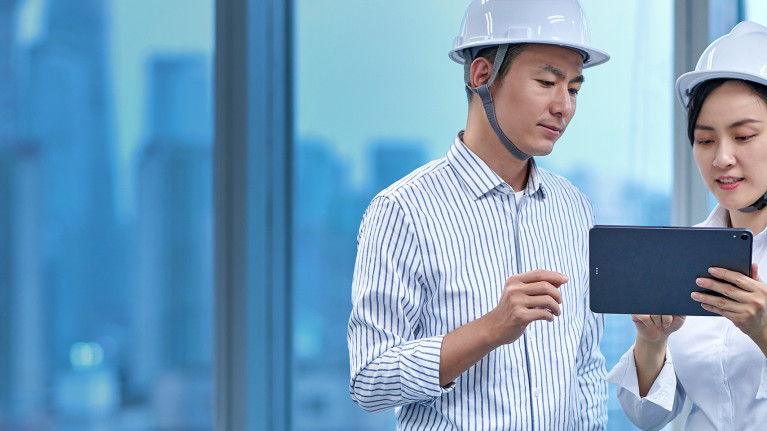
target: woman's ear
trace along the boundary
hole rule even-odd
[[[471,63],[470,74],[470,83],[472,87],[477,88],[487,83],[491,77],[493,65],[490,61],[482,57],[478,57]]]

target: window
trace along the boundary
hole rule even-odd
[[[10,0],[0,4],[0,194],[5,204],[0,216],[0,371],[0,428],[20,430],[162,429],[210,429],[212,422],[212,164],[211,65],[213,37],[213,0],[142,0],[82,1]]]
[[[756,0],[745,0],[744,3],[745,15],[745,19],[756,22],[762,25],[767,25],[767,3]]]
[[[428,1],[394,5],[340,1],[330,10],[320,2],[295,1],[295,137],[293,291],[293,425],[295,430],[334,429],[375,430],[392,429],[393,413],[367,414],[351,402],[348,392],[349,367],[345,333],[351,307],[350,292],[359,223],[369,201],[379,191],[427,161],[443,156],[466,120],[466,101],[462,83],[463,68],[447,58],[467,3]],[[590,25],[593,45],[610,53],[613,59],[605,65],[583,71],[586,78],[575,119],[550,156],[538,159],[539,164],[567,177],[592,198],[598,223],[647,224],[670,224],[673,140],[673,3],[665,1],[630,1],[582,0]],[[602,347],[610,368],[632,343],[636,332],[628,316],[610,316]],[[611,388],[609,429],[631,429]]]

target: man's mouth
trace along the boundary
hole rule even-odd
[[[558,127],[544,124],[538,124],[541,126],[555,132],[560,133],[563,129]]]

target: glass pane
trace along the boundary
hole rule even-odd
[[[592,45],[611,53],[611,60],[604,65],[584,70],[585,82],[578,96],[577,112],[567,131],[557,143],[552,154],[539,160],[541,165],[565,176],[590,198],[594,207],[596,223],[603,224],[644,225],[669,225],[673,174],[673,113],[677,103],[673,91],[673,45],[673,3],[665,0],[633,0],[617,2],[605,0],[580,0],[589,20]],[[601,347],[609,371],[634,342],[636,332],[630,317],[622,315],[606,315],[606,325]],[[615,395],[615,385],[609,385],[608,414],[608,430],[625,430],[636,429],[625,416]]]
[[[209,429],[212,425],[212,278],[211,65],[213,38],[213,0],[5,0],[0,3],[0,193],[5,206],[0,216],[0,341],[0,429],[29,430],[98,430]]]
[[[400,4],[340,1],[330,10],[320,2],[300,0],[295,3],[296,125],[294,248],[294,339],[293,422],[295,430],[390,430],[393,426],[393,412],[370,414],[357,407],[348,396],[349,362],[346,340],[357,232],[365,208],[376,193],[427,161],[444,156],[457,132],[466,124],[466,98],[462,83],[463,69],[446,57],[468,2],[421,1],[408,3],[406,12]],[[576,118],[551,155],[538,160],[541,165],[567,177],[591,197],[599,223],[669,225],[672,175],[673,45],[673,3],[663,0],[614,2],[606,0],[583,0],[591,26],[593,45],[614,55],[608,64],[587,70]],[[603,347],[610,368],[633,342],[635,330],[628,316],[609,317]],[[611,389],[609,427],[616,430],[631,429]]]
[[[745,12],[745,20],[748,20],[756,22],[762,25],[767,25],[767,2],[760,0],[744,0]]]

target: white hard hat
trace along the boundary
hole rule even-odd
[[[453,48],[449,53],[450,59],[464,65],[464,49],[494,46],[505,44],[532,43],[556,45],[578,50],[584,57],[584,68],[607,62],[610,57],[607,53],[590,47],[588,26],[578,0],[473,0],[464,16],[459,35],[455,38]]]
[[[754,22],[744,21],[735,26],[730,33],[719,38],[710,44],[702,54],[696,66],[694,71],[683,74],[677,80],[675,85],[677,98],[684,108],[687,109],[691,93],[695,86],[704,81],[720,78],[740,79],[767,85],[767,28]]]

